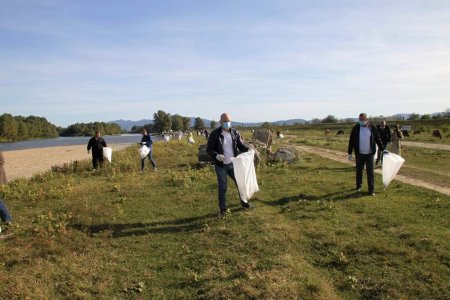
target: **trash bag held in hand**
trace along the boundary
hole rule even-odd
[[[104,158],[106,158],[111,164],[112,158],[112,148],[108,147],[103,147],[103,154]]]
[[[242,200],[246,202],[252,197],[255,192],[259,191],[254,164],[254,150],[250,150],[250,151],[243,153],[232,159],[234,171],[234,173],[238,187],[239,193]]]
[[[388,153],[383,155],[383,159],[382,174],[384,187],[386,188],[394,178],[401,167],[405,161],[402,157],[393,153]]]
[[[141,157],[141,159],[143,159],[149,154],[150,150],[146,145],[143,145],[138,151]]]

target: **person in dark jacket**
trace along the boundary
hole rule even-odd
[[[105,141],[101,136],[100,132],[99,131],[95,131],[95,135],[90,139],[88,143],[87,148],[88,154],[92,148],[93,171],[95,171],[98,167],[100,164],[100,168],[103,164],[103,147],[107,147],[107,145]]]
[[[352,152],[355,151],[356,163],[356,189],[361,192],[363,171],[364,165],[366,166],[368,187],[368,191],[370,195],[375,195],[374,186],[374,156],[376,152],[376,144],[383,151],[385,150],[376,127],[368,122],[367,116],[364,112],[359,115],[359,123],[352,128],[348,145],[348,159],[352,161]]]
[[[246,152],[250,149],[246,146],[245,146],[238,131],[231,127],[231,118],[227,113],[223,113],[220,118],[221,126],[211,132],[208,139],[206,151],[214,160],[215,164],[215,169],[218,181],[218,195],[220,214],[221,217],[225,217],[227,210],[226,203],[227,181],[229,175],[237,186],[234,174],[233,164],[231,159],[241,153]],[[252,206],[247,202],[245,202],[240,199],[241,205],[245,208],[251,208]]]
[[[152,146],[153,142],[151,138],[150,134],[147,133],[146,129],[143,129],[141,132],[143,136],[140,144],[144,146],[144,145],[148,147],[150,151],[149,152],[147,156],[151,163],[155,171],[157,170],[156,164],[152,157]],[[145,171],[144,170],[145,157],[141,159],[141,172]]]
[[[11,225],[12,219],[10,214],[6,206],[2,200],[1,196],[0,198],[0,217],[2,221],[6,223],[7,227],[5,228],[9,228],[9,225]],[[7,179],[6,174],[3,167],[5,162],[4,157],[2,151],[0,151],[0,185],[7,184]]]
[[[391,142],[391,131],[389,125],[386,124],[386,121],[383,120],[378,126],[377,124],[377,129],[381,139],[383,146],[384,149],[387,149],[387,145]],[[376,162],[376,165],[383,161],[383,152],[379,147],[378,150]]]

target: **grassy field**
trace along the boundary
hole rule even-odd
[[[450,144],[450,138],[446,136],[450,134],[450,119],[440,119],[438,120],[423,120],[399,121],[400,126],[410,126],[411,128],[410,136],[404,139],[408,141],[442,144]],[[357,123],[352,122],[350,123],[337,123],[321,124],[299,125],[272,127],[275,130],[279,129],[280,131],[290,133],[297,133],[301,132],[303,136],[312,137],[318,139],[322,139],[325,135],[325,129],[330,131],[327,137],[331,138],[336,137],[337,130],[343,130],[348,138],[351,128]],[[440,139],[432,136],[432,132],[436,129],[439,129],[444,138]],[[387,124],[391,126],[391,131],[396,123],[388,121]],[[420,134],[413,134],[414,131],[420,131]],[[373,124],[377,125],[379,123],[375,122]]]
[[[0,291],[3,298],[40,299],[74,298],[81,299],[230,299],[448,299],[450,295],[450,221],[448,217],[450,197],[394,182],[382,193],[381,178],[376,176],[377,197],[354,193],[354,168],[305,153],[293,164],[274,164],[261,166],[257,171],[260,190],[254,200],[255,210],[245,211],[239,207],[236,189],[230,188],[227,199],[232,212],[225,220],[217,218],[217,184],[213,167],[195,168],[197,147],[178,142],[154,144],[154,156],[160,171],[140,173],[137,149],[133,147],[113,154],[113,164],[95,175],[88,172],[90,162],[78,162],[35,177],[30,180],[17,180],[2,188],[1,192],[15,219],[14,235],[0,242]]]
[[[402,156],[406,161],[399,174],[411,176],[411,177],[427,181],[431,179],[437,184],[443,186],[450,186],[450,151],[444,150],[429,149],[402,145]],[[333,131],[328,135],[324,135],[324,125],[320,125],[312,128],[310,126],[303,128],[297,126],[289,127],[285,131],[289,136],[287,141],[296,144],[302,144],[335,150],[347,153],[350,127],[345,129],[346,134],[338,136]],[[415,141],[426,142],[427,140],[418,138],[416,135],[411,138],[405,138],[404,141]],[[448,139],[438,140],[434,138],[435,143],[444,144]]]

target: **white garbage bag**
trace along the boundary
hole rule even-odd
[[[150,151],[149,147],[148,147],[145,145],[143,145],[138,151],[140,155],[141,159],[143,159],[148,155]]]
[[[192,144],[196,143],[195,142],[192,136],[190,136],[188,140],[188,143]]]
[[[376,161],[378,154],[378,150],[379,148],[377,144],[375,144],[376,148],[375,152],[373,156],[374,163],[375,161],[376,163]]]
[[[181,141],[183,137],[183,133],[181,132],[179,132],[178,139]]]
[[[280,139],[284,138],[284,136],[281,132],[279,136]]]
[[[240,196],[243,201],[246,202],[252,197],[255,192],[259,191],[254,164],[254,156],[255,152],[252,149],[247,152],[243,153],[232,159],[235,177],[236,179]]]
[[[112,160],[112,148],[108,147],[103,147],[103,154],[104,158],[106,158],[109,162],[110,164]]]
[[[399,170],[405,161],[402,157],[396,154],[390,152],[383,155],[382,175],[383,179],[383,183],[385,188],[387,187],[396,175]]]
[[[171,141],[170,140],[170,136],[168,135],[164,135],[164,140],[167,142]]]

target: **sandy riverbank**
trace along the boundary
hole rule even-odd
[[[10,151],[2,151],[6,162],[4,167],[9,181],[22,177],[29,178],[34,175],[49,170],[52,166],[59,165],[73,161],[86,159],[91,160],[91,154],[87,154],[86,145],[76,145],[74,146],[52,147]],[[113,152],[123,149],[131,145],[125,144],[116,144],[114,145],[109,145],[113,150]]]

